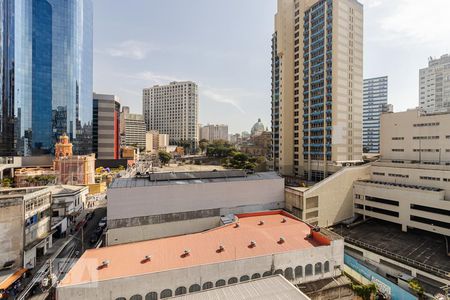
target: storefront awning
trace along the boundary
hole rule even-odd
[[[21,268],[6,278],[1,282],[0,283],[0,292],[1,290],[5,290],[7,289],[19,279],[27,270],[26,268]]]

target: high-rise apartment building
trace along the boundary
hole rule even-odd
[[[156,130],[163,134],[169,134],[171,144],[178,144],[189,145],[193,150],[198,142],[198,86],[193,82],[188,81],[184,82],[172,82],[168,85],[160,86],[154,86],[143,90],[143,110],[147,131]]]
[[[284,175],[293,175],[316,181],[324,178],[338,170],[340,166],[360,161],[362,156],[362,103],[363,81],[362,77],[363,59],[363,7],[357,0],[278,0],[278,13],[275,18],[275,31],[272,42],[272,129],[274,136],[274,151],[275,169]]]
[[[209,124],[200,128],[200,140],[204,139],[208,141],[217,141],[219,140],[228,141],[228,125],[215,125]]]
[[[129,107],[124,106],[120,115],[120,128],[121,142],[121,146],[131,146],[136,147],[140,149],[145,149],[146,143],[146,127],[143,115],[130,113]]]
[[[97,159],[118,159],[120,156],[120,127],[119,123],[120,117],[120,104],[117,97],[114,95],[98,94],[94,93],[93,100],[93,151],[96,155]]]
[[[90,153],[92,149],[92,90],[93,74],[92,70],[93,36],[93,0],[60,1],[56,0],[39,1],[17,0],[0,0],[0,155],[27,155],[54,152],[53,147],[59,136],[66,132],[74,143],[74,151],[78,154]]]
[[[380,117],[382,112],[387,109],[388,95],[388,76],[381,77],[366,79],[364,80],[363,97],[363,149],[364,153],[379,153],[380,149]]]
[[[430,58],[428,67],[420,70],[420,74],[419,97],[420,101],[419,105],[421,109],[427,113],[431,113],[450,112],[450,56],[447,54],[438,59]]]

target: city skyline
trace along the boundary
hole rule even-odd
[[[273,15],[276,10],[276,0],[259,1],[251,0],[243,2],[234,0],[223,3],[209,3],[203,0],[188,4],[176,1],[177,5],[167,4],[161,1],[136,1],[132,7],[120,2],[100,0],[95,2],[94,90],[99,93],[113,93],[119,96],[123,105],[129,105],[134,113],[141,113],[141,90],[156,84],[166,84],[174,80],[191,80],[199,84],[199,97],[200,105],[199,124],[224,123],[230,125],[230,132],[247,131],[259,117],[267,127],[270,123],[270,47],[273,30]],[[438,57],[450,51],[450,46],[441,38],[450,28],[450,24],[444,22],[444,8],[450,6],[445,0],[435,0],[425,3],[413,0],[403,0],[392,3],[385,0],[362,0],[365,9],[364,42],[364,78],[388,75],[390,79],[389,100],[396,112],[419,106],[419,69],[428,65],[428,56]],[[109,18],[111,11],[120,11],[120,22]],[[419,17],[424,21],[419,23],[413,20]],[[192,15],[198,16],[194,20],[190,19]],[[214,11],[221,11],[217,16]]]

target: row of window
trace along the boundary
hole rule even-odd
[[[438,126],[441,124],[438,122],[433,122],[431,123],[421,123],[413,124],[413,127],[423,127],[434,126]]]
[[[174,292],[170,289],[165,289],[159,294],[156,292],[150,292],[145,296],[145,300],[155,300],[169,298],[173,296],[183,295],[189,293],[199,292],[198,291],[211,289],[215,287],[221,287],[229,284],[236,284],[239,282],[244,282],[260,278],[262,274],[256,273],[251,276],[244,275],[239,278],[233,277],[226,281],[223,279],[218,280],[215,284],[210,281],[206,282],[201,286],[198,284],[194,284],[189,287],[189,289],[183,286],[177,288]],[[298,266],[294,269],[290,267],[284,270],[278,269],[273,272],[269,271],[263,273],[261,277],[266,277],[274,275],[283,275],[286,279],[291,280],[298,278],[306,277],[330,272],[330,263],[326,260],[323,264],[319,262],[314,265],[310,264],[305,266],[304,271],[302,266]],[[142,300],[144,299],[141,295],[137,294],[130,297],[130,300]],[[119,297],[115,300],[128,300],[124,297]]]

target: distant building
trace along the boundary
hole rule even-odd
[[[447,54],[438,59],[429,58],[428,67],[420,70],[419,89],[420,108],[427,113],[433,113],[450,112],[450,55]]]
[[[120,119],[120,104],[117,97],[114,95],[98,94],[94,93],[93,100],[93,151],[96,155],[97,159],[120,159],[120,127],[119,123]]]
[[[238,133],[234,134],[230,134],[229,136],[229,140],[232,145],[234,145],[240,143],[242,139],[240,134]]]
[[[62,184],[79,185],[87,185],[95,182],[95,154],[81,156],[79,155],[73,155],[72,150],[72,146],[67,135],[62,135],[59,142],[55,146],[55,159],[53,162],[53,168],[58,176],[58,183]]]
[[[14,182],[16,187],[28,187],[39,186],[56,183],[58,178],[57,173],[51,168],[46,168],[37,167],[33,168],[22,168],[14,170]]]
[[[264,132],[266,131],[264,124],[261,121],[261,119],[258,119],[258,122],[253,125],[250,133],[252,137],[260,135]]]
[[[188,81],[184,82],[172,82],[168,85],[161,86],[157,85],[143,90],[143,111],[147,131],[156,130],[163,134],[169,134],[171,144],[179,144],[184,143],[189,144],[192,150],[196,147],[199,139],[198,124],[198,113],[199,109],[198,94],[198,86],[193,82]]]
[[[249,140],[239,145],[239,151],[243,152],[252,156],[262,156],[267,158],[271,158],[272,152],[272,133],[267,131],[259,132],[258,130],[257,134],[253,135]]]
[[[380,117],[384,109],[387,109],[388,95],[388,76],[381,77],[366,79],[364,80],[363,95],[363,153],[379,153],[380,149]]]
[[[140,149],[145,149],[145,138],[146,128],[144,118],[144,116],[139,114],[131,114],[129,108],[129,107],[124,106],[121,113],[120,118],[120,126],[121,142],[121,146],[129,146],[136,147]]]
[[[222,216],[234,213],[252,212],[270,209],[279,209],[284,207],[284,180],[274,173],[258,173],[251,175],[239,170],[228,170],[230,171],[200,172],[153,173],[144,178],[116,178],[107,191],[108,203],[108,225],[107,244],[111,245],[197,232],[213,228],[220,224]]]
[[[146,152],[150,152],[167,151],[167,147],[169,146],[169,135],[165,134],[161,134],[157,131],[149,131],[147,132],[146,133],[146,145],[145,150]]]
[[[0,237],[0,267],[5,268],[19,268],[24,267],[28,269],[35,267],[37,259],[46,254],[48,250],[52,245],[51,224],[51,220],[52,212],[51,208],[52,202],[51,192],[48,188],[42,187],[35,188],[26,188],[4,189],[0,189],[0,227],[2,230]]]
[[[56,299],[144,299],[161,299],[235,284],[273,275],[282,275],[293,284],[303,284],[321,279],[331,279],[342,274],[344,267],[344,240],[339,236],[324,229],[316,231],[309,225],[282,211],[275,210],[231,216],[230,222],[215,229],[193,234],[126,244],[103,248],[87,250],[59,284],[56,291]]]
[[[228,141],[228,125],[215,125],[209,124],[200,128],[200,140],[206,140],[211,142],[213,141],[217,141],[221,140],[224,141]]]

